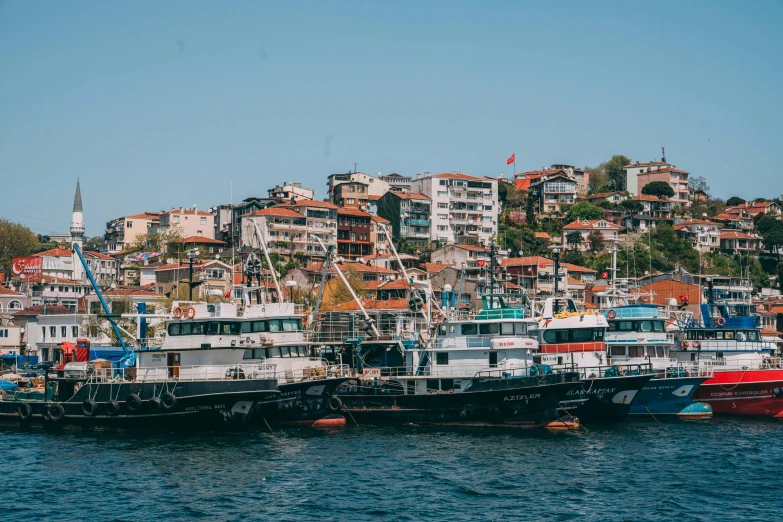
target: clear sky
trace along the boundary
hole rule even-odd
[[[88,235],[101,235],[106,221],[124,214],[194,205],[203,208],[229,202],[232,179],[234,202],[251,195],[266,196],[266,189],[283,180],[303,182],[323,198],[327,174],[354,168],[370,174],[398,172],[405,174],[458,170],[475,175],[512,175],[504,160],[515,151],[518,171],[554,164],[594,165],[618,153],[639,161],[660,158],[662,144],[669,161],[695,175],[706,175],[715,196],[771,197],[783,194],[783,176],[779,165],[783,128],[783,5],[780,1],[520,2],[401,1],[391,2],[215,2],[211,1],[87,2],[0,0],[0,217],[22,221],[39,233],[67,231],[76,179],[81,178]]]

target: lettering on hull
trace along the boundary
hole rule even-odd
[[[540,399],[541,395],[539,394],[532,394],[528,395],[517,395],[505,396],[502,401],[526,401],[536,399]]]

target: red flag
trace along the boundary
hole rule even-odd
[[[511,164],[515,162],[515,153],[514,153],[507,159],[506,163],[507,165]]]

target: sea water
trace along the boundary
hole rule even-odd
[[[783,519],[783,424],[778,422],[715,419],[711,421],[671,422],[640,421],[594,426],[578,432],[560,433],[531,432],[502,429],[438,429],[413,426],[349,426],[337,431],[290,430],[242,435],[156,435],[1,431],[4,520],[392,520],[699,520],[749,520],[772,521]]]

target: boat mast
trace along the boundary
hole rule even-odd
[[[270,269],[270,271],[280,302],[285,302],[284,297],[279,284],[274,266],[272,264],[267,247],[265,238],[262,234],[256,221],[250,220],[253,226],[268,265]]]

